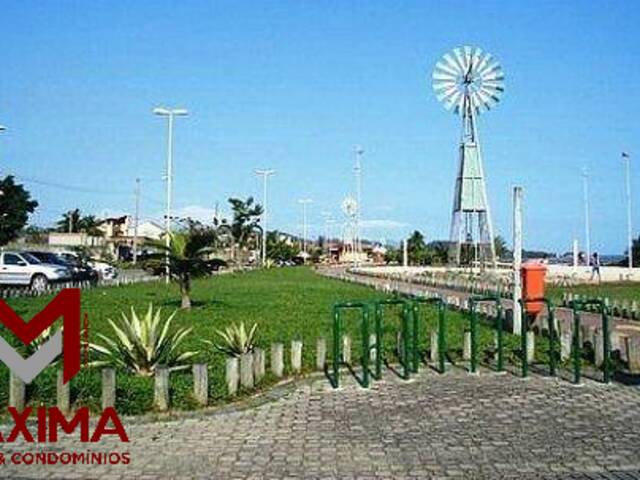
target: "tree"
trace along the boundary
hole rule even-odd
[[[402,263],[402,254],[401,249],[391,246],[387,246],[385,254],[384,259],[386,263]]]
[[[633,266],[636,267],[640,266],[640,236],[637,237],[639,238],[633,239],[632,244],[632,256]],[[628,266],[628,260],[629,254],[628,249],[625,252],[625,257],[624,261],[619,264],[622,266]]]
[[[449,258],[449,251],[451,243],[447,241],[437,240],[439,241],[433,241],[426,245],[429,251],[430,251],[431,263],[439,265],[447,265]]]
[[[246,248],[252,237],[255,237],[256,231],[260,229],[260,217],[263,212],[263,207],[258,204],[254,204],[254,200],[251,196],[245,200],[234,198],[227,199],[231,205],[233,215],[233,219],[230,228],[233,238],[240,248]]]
[[[167,256],[171,278],[179,284],[181,296],[181,309],[191,309],[191,284],[192,278],[204,275],[209,272],[208,254],[212,252],[216,239],[216,234],[215,230],[197,223],[193,223],[185,230],[170,233],[168,248],[162,240],[149,242],[149,245],[163,252],[150,256],[151,259],[161,259],[163,266],[167,265]]]
[[[422,233],[416,230],[407,241],[408,259],[411,264],[416,265],[423,265],[430,264],[432,259],[431,253],[427,247]]]
[[[91,235],[98,236],[102,235],[102,231],[98,228],[99,222],[97,218],[93,215],[82,215],[81,211],[77,208],[62,214],[62,218],[56,223],[56,231],[66,233],[78,233],[83,232]]]
[[[505,240],[502,236],[498,235],[494,239],[495,254],[497,259],[508,259],[512,257],[512,251],[508,249],[507,244]]]
[[[29,214],[33,213],[35,209],[38,205],[37,201],[31,199],[30,193],[20,184],[16,184],[13,176],[8,176],[0,181],[0,245],[4,245],[17,238],[19,232],[27,223]]]
[[[272,231],[267,233],[267,258],[276,261],[284,262],[291,261],[299,254],[299,248],[294,244],[289,244],[286,240],[281,238],[280,232],[276,231]]]

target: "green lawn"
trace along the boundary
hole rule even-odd
[[[300,339],[304,342],[303,355],[303,371],[314,370],[316,338],[325,337],[331,349],[332,305],[337,302],[362,300],[367,301],[384,298],[384,294],[366,287],[325,278],[306,268],[285,268],[226,275],[194,281],[193,289],[193,307],[191,311],[178,311],[174,325],[192,326],[194,330],[184,348],[202,350],[197,360],[210,365],[210,403],[226,401],[224,381],[224,356],[202,343],[204,339],[215,340],[215,330],[235,322],[244,321],[247,326],[258,323],[257,344],[268,351],[271,342],[285,343],[285,373],[289,374],[289,346],[292,339]],[[115,317],[132,306],[141,311],[152,302],[168,314],[179,307],[179,294],[177,286],[153,283],[94,289],[82,293],[82,309],[89,314],[90,339],[94,341],[96,332],[111,335],[107,319]],[[124,414],[136,414],[151,409],[153,396],[153,379],[134,377],[124,372],[118,372],[117,408]],[[98,409],[100,402],[100,372],[85,368],[72,382],[72,402]],[[37,377],[28,390],[31,405],[52,404],[55,400],[55,369],[51,368]],[[172,404],[177,408],[192,408],[194,404],[190,394],[192,386],[190,373],[172,373],[171,388]],[[447,339],[453,360],[461,355],[463,332],[469,320],[456,312],[448,312]],[[51,298],[34,298],[14,299],[8,302],[23,318],[32,318]],[[398,309],[389,308],[385,321],[385,337],[387,356],[391,357],[399,320]],[[355,311],[345,316],[347,327],[353,338],[353,360],[360,357],[359,331]],[[428,342],[427,330],[435,327],[436,315],[434,308],[425,308],[420,346],[426,350]],[[493,347],[493,333],[489,326],[483,324],[480,329],[481,351]],[[0,405],[7,402],[8,370],[0,366]],[[514,337],[507,336],[508,357],[514,360],[514,351],[518,344]],[[276,380],[267,374],[262,386],[267,386]],[[5,338],[16,341],[3,330]]]
[[[617,300],[640,301],[640,283],[636,282],[616,282],[614,283],[584,285],[580,285],[572,287],[563,287],[547,286],[548,291],[554,300],[558,301],[562,299],[563,292],[590,296],[608,298],[611,300]]]

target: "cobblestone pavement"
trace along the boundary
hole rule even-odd
[[[441,376],[427,369],[408,383],[389,374],[366,391],[349,379],[341,389],[333,392],[325,380],[302,383],[281,399],[245,410],[158,423],[142,423],[126,425],[131,441],[125,448],[113,441],[89,445],[92,451],[130,451],[131,465],[66,466],[0,465],[0,475],[12,478],[384,478],[515,478],[640,478],[640,389],[615,384],[608,386],[591,382],[577,388],[565,381],[536,376],[524,380],[511,375],[498,375],[485,371],[475,377],[457,369]],[[5,460],[14,451],[37,451],[37,444],[4,444]],[[87,448],[68,436],[55,449],[85,451]]]

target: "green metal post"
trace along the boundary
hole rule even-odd
[[[446,344],[446,340],[445,333],[446,335],[445,304],[441,299],[438,306],[438,349],[439,371],[441,374],[445,374],[445,362]]]
[[[381,312],[381,308],[376,304],[375,311],[375,318],[376,340],[376,352],[375,375],[377,380],[381,380],[382,376],[382,368],[383,346],[383,334]]]
[[[471,304],[471,350],[470,369],[471,373],[476,373],[477,367],[477,353],[478,348],[477,341],[477,319],[475,307],[475,303],[473,301]]]
[[[573,352],[574,374],[574,384],[580,384],[581,378],[581,353],[580,330],[580,315],[577,310],[577,305],[574,305],[573,337]]]
[[[611,351],[610,339],[608,311],[607,307],[601,304],[602,316],[602,324],[603,344],[603,377],[604,383],[610,383],[611,379],[611,368],[610,349]]]
[[[501,303],[498,299],[496,302],[496,310],[497,318],[496,316],[497,330],[497,371],[500,372],[504,370],[504,366],[503,345],[504,341],[503,336],[504,321],[503,316],[503,312]]]
[[[556,376],[556,336],[554,315],[554,311],[551,302],[547,302],[548,316],[549,342],[549,367],[551,376]]]
[[[419,367],[419,326],[419,309],[417,304],[414,304],[411,309],[413,322],[412,334],[412,371],[417,374]]]
[[[527,357],[528,341],[527,335],[528,331],[528,320],[526,310],[526,303],[520,301],[521,305],[521,357],[522,377],[524,378],[528,377],[529,366]]]
[[[410,378],[411,367],[409,357],[409,307],[405,304],[402,308],[402,329],[401,327],[403,337],[402,342],[403,344],[402,361],[404,369],[404,379],[407,380]]]
[[[364,388],[369,388],[369,353],[370,355],[369,346],[370,348],[369,339],[369,322],[368,307],[364,307],[362,311],[362,355],[361,362],[363,374],[363,379],[362,383]]]
[[[340,313],[338,308],[334,305],[333,312],[333,380],[333,384],[334,388],[339,388],[339,368],[341,363],[340,340]]]

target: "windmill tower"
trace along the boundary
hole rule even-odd
[[[456,177],[451,220],[449,262],[455,265],[472,264],[481,265],[496,263],[493,229],[486,189],[480,145],[477,129],[477,117],[484,110],[488,110],[498,103],[504,90],[504,75],[500,65],[489,53],[483,53],[481,49],[465,46],[444,55],[436,65],[433,74],[433,87],[437,97],[444,105],[447,110],[461,116],[461,137],[459,149],[459,164]]]

